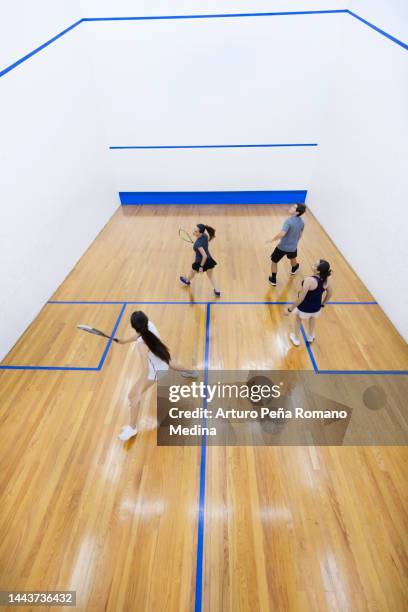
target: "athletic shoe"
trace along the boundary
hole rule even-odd
[[[182,276],[178,277],[180,278],[181,283],[187,286],[189,286],[191,283],[186,277]]]
[[[199,375],[197,371],[183,371],[182,373],[181,371],[181,376],[185,377],[186,378],[191,378],[195,379],[198,378]]]
[[[221,296],[221,292],[214,289],[214,294],[216,297],[220,297]]]
[[[268,278],[269,282],[272,286],[276,286],[277,284],[277,282],[276,277],[270,276]]]
[[[137,427],[133,428],[129,425],[127,425],[123,427],[121,432],[118,437],[123,441],[126,441],[133,437],[137,434]]]
[[[311,343],[313,342],[315,338],[314,337],[314,336],[307,335],[306,337],[308,342]]]
[[[291,275],[295,275],[297,272],[300,266],[299,264],[295,264],[297,265],[293,267],[292,268],[290,272]]]
[[[290,339],[292,343],[296,346],[300,346],[300,342],[298,338],[297,338],[293,332],[289,334]]]

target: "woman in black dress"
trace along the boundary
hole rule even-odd
[[[193,245],[193,248],[195,252],[195,260],[192,266],[192,270],[188,276],[181,276],[180,280],[183,285],[189,286],[196,273],[201,273],[206,272],[214,291],[215,297],[220,297],[221,294],[216,285],[213,273],[213,269],[218,263],[212,258],[208,248],[208,242],[212,240],[215,236],[215,232],[214,228],[200,223],[194,228],[193,233],[196,239]]]

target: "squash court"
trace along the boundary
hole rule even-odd
[[[408,397],[406,202],[408,8],[399,0],[373,3],[368,0],[220,0],[143,2],[139,0],[23,0],[0,8],[0,197],[0,242],[2,269],[0,308],[0,610],[75,609],[84,612],[402,612],[407,609]],[[275,396],[211,397],[223,387],[251,392],[272,385]]]

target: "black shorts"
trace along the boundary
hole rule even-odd
[[[277,246],[271,255],[271,258],[272,262],[277,263],[285,256],[290,260],[296,258],[297,256],[297,250],[296,250],[292,252],[282,251]]]
[[[210,257],[208,257],[203,268],[204,271],[206,271],[213,268],[217,265],[217,262]],[[198,272],[200,267],[200,262],[194,262],[192,265],[192,269]]]

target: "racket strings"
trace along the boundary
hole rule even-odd
[[[185,241],[193,244],[193,241],[189,233],[183,228],[179,228],[179,237],[183,240]]]
[[[104,332],[102,332],[102,331],[87,325],[83,324],[79,324],[78,326],[77,324],[77,328],[81,330],[92,334],[110,339],[110,338],[116,341],[117,341],[116,338],[113,338]]]

